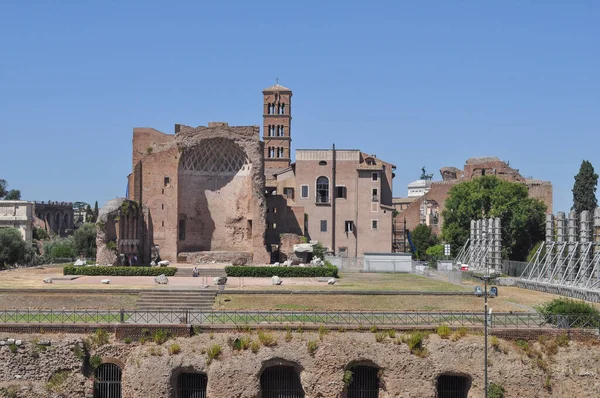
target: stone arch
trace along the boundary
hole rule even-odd
[[[358,360],[349,363],[345,369],[344,376],[345,388],[343,396],[345,398],[378,398],[380,388],[383,383],[381,379],[381,369],[379,365],[370,360]]]
[[[435,382],[436,388],[436,398],[467,398],[471,386],[472,380],[471,376],[467,374],[450,372],[446,372],[438,375]]]
[[[248,215],[251,214],[250,201],[247,199],[252,197],[252,179],[251,175],[252,165],[246,152],[233,139],[218,137],[201,140],[198,144],[184,149],[179,161],[178,172],[178,252],[210,251],[214,250],[225,251],[248,251],[252,246],[251,240],[246,232]]]
[[[300,376],[302,368],[299,364],[280,358],[275,358],[268,361],[264,362],[259,374],[260,389],[259,398],[305,398],[305,393],[302,384]]]
[[[208,384],[208,377],[206,373],[198,370],[190,366],[191,367],[178,367],[172,371],[170,381],[171,391],[170,398],[187,398],[206,397],[206,395]]]
[[[94,398],[121,398],[122,368],[116,364],[111,362],[103,362],[103,363],[94,370]]]

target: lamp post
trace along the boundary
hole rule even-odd
[[[484,345],[484,397],[488,398],[488,299],[487,301],[488,293],[488,282],[490,279],[489,273],[483,277],[484,283]]]

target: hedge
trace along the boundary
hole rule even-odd
[[[338,270],[336,266],[312,267],[297,267],[299,266],[288,267],[254,266],[229,266],[225,267],[226,276],[235,277],[270,277],[274,276],[285,277],[338,277]]]
[[[173,276],[177,271],[177,267],[140,267],[130,266],[126,267],[106,266],[83,266],[79,267],[69,266],[65,266],[63,269],[63,275],[77,275],[100,276],[157,276],[163,274],[167,276]]]

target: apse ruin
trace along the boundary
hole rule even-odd
[[[265,221],[266,207],[264,193],[263,151],[257,126],[234,127],[222,122],[213,122],[207,127],[191,127],[175,124],[175,134],[165,134],[152,128],[134,128],[133,135],[132,173],[128,177],[128,200],[140,204],[139,219],[131,220],[136,225],[129,228],[129,221],[119,217],[120,228],[127,231],[129,243],[141,243],[134,245],[141,261],[147,263],[156,256],[174,262],[201,262],[220,261],[241,264],[252,262],[264,263],[269,260],[265,246]],[[107,240],[103,241],[98,237],[99,253],[105,249]],[[122,255],[121,246],[117,241],[116,250]]]

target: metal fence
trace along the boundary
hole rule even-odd
[[[293,324],[321,325],[358,326],[368,327],[373,326],[391,327],[398,326],[411,327],[447,325],[455,327],[464,327],[483,326],[485,317],[483,312],[381,311],[207,311],[184,310],[178,311],[165,310],[161,311],[123,310],[40,310],[18,309],[16,310],[0,310],[0,323],[23,324],[130,324],[150,325],[167,324],[228,325],[241,326],[248,325],[283,326]],[[552,328],[600,328],[600,316],[589,314],[557,315],[544,315],[536,313],[493,313],[490,318],[490,327],[531,328],[547,327]]]
[[[364,257],[345,257],[325,256],[325,260],[329,261],[341,271],[348,272],[362,272],[364,269]]]

